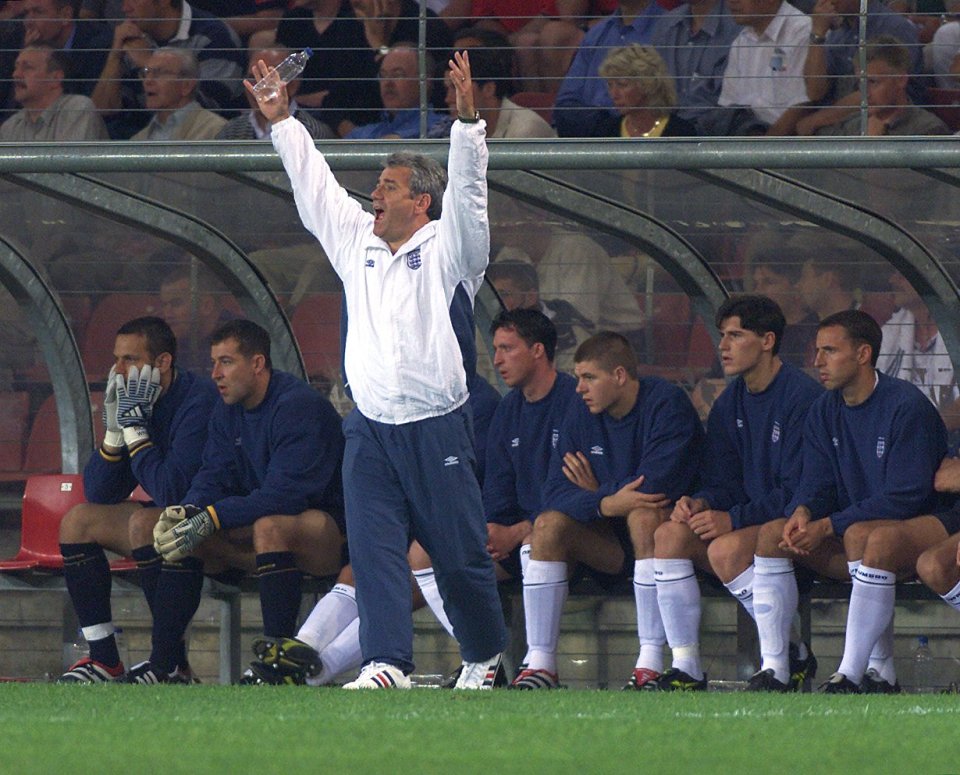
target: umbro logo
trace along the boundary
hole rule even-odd
[[[237,447],[241,447],[242,445],[242,438],[239,436],[237,436],[234,441],[234,445]]]
[[[743,420],[740,418],[736,418],[736,425],[738,429],[742,429],[744,426]]]
[[[520,445],[520,441],[519,437],[516,437],[511,440],[511,447],[514,448],[518,448]]]
[[[603,447],[599,445],[596,445],[590,448],[590,455],[604,456],[604,451]]]
[[[459,465],[459,458],[456,456],[449,456],[444,459],[444,466],[447,467],[457,465]]]
[[[375,266],[375,260],[371,258],[369,258],[365,260],[364,264],[365,268],[374,268]]]

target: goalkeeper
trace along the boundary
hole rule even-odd
[[[219,327],[211,336],[212,377],[223,399],[212,411],[200,470],[180,503],[184,505],[166,508],[154,529],[155,546],[166,562],[175,564],[181,572],[162,575],[156,598],[151,659],[133,669],[127,678],[133,683],[167,683],[176,667],[177,646],[199,604],[204,570],[211,573],[228,567],[257,572],[265,634],[272,641],[295,635],[301,596],[302,571],[316,575],[333,575],[341,568],[344,543],[341,466],[344,444],[340,418],[330,402],[300,379],[271,367],[269,334],[249,320],[232,320]]]
[[[152,614],[155,610],[154,595],[161,572],[161,559],[153,545],[152,531],[163,506],[180,502],[199,466],[206,435],[206,421],[217,399],[211,382],[176,367],[177,341],[166,321],[156,317],[140,317],[123,324],[116,333],[112,366],[104,395],[105,434],[100,447],[93,453],[83,471],[86,502],[72,508],[60,523],[60,538],[66,584],[86,641],[91,654],[75,664],[59,679],[63,682],[102,683],[119,679],[125,674],[116,645],[110,602],[111,576],[104,548],[136,559],[142,588]],[[173,669],[181,676],[190,675],[182,640],[177,645]],[[132,492],[139,484],[152,500],[142,503],[129,499]]]

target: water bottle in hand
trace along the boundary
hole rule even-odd
[[[264,77],[257,82],[253,88],[256,97],[271,100],[277,96],[280,86],[288,83],[297,77],[302,72],[313,53],[312,49],[308,47],[301,51],[290,54]]]

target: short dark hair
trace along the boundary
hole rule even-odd
[[[639,375],[639,366],[637,356],[627,339],[621,334],[611,331],[601,331],[589,338],[579,345],[574,355],[575,364],[586,361],[596,361],[602,369],[608,372],[612,372],[618,367],[623,367],[630,378],[637,379]]]
[[[769,332],[774,334],[775,342],[772,352],[775,356],[779,351],[786,324],[785,318],[779,305],[767,296],[755,294],[730,297],[723,302],[717,312],[715,320],[716,328],[720,328],[725,320],[734,317],[739,317],[741,327],[762,337]]]
[[[518,308],[513,310],[502,310],[493,320],[490,327],[490,333],[492,337],[499,329],[513,330],[529,346],[539,343],[543,345],[546,357],[552,363],[555,356],[558,338],[556,328],[547,316],[538,310]]]
[[[882,329],[875,319],[867,313],[860,310],[845,310],[828,315],[818,323],[818,331],[830,327],[842,327],[849,338],[857,345],[866,344],[871,347],[871,366],[875,367],[880,353],[882,341]]]
[[[145,338],[148,352],[152,358],[156,358],[163,353],[169,353],[174,364],[176,360],[177,341],[173,331],[165,320],[156,316],[144,316],[127,321],[117,330],[116,335],[139,335]]]
[[[251,358],[259,354],[265,356],[265,365],[267,369],[272,369],[272,363],[270,354],[271,344],[269,333],[262,327],[250,320],[238,318],[226,322],[219,326],[210,336],[209,342],[211,346],[221,343],[229,339],[233,339],[237,342],[239,351],[245,358]]]
[[[867,41],[866,54],[866,64],[876,61],[882,61],[898,73],[908,75],[912,72],[911,54],[909,49],[898,39],[890,35],[882,35]]]
[[[493,284],[500,279],[508,279],[514,281],[523,291],[539,291],[539,281],[535,267],[530,263],[522,261],[501,261],[489,265],[486,272],[487,279]]]
[[[502,49],[480,48],[469,48],[469,53],[472,81],[480,86],[492,81],[495,85],[495,95],[499,99],[514,93],[512,76],[513,70],[512,60]]]
[[[788,245],[783,247],[766,246],[757,250],[750,262],[753,269],[763,267],[780,276],[785,277],[792,283],[798,282],[801,276],[803,264],[809,257],[809,251],[801,247]]]

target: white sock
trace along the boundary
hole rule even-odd
[[[860,683],[867,666],[871,651],[892,619],[895,601],[895,573],[881,569],[872,568],[861,563],[855,572],[848,613],[843,657],[838,671],[855,683]]]
[[[358,615],[355,588],[339,582],[325,595],[317,603],[298,632],[297,638],[320,652],[344,630]]]
[[[894,640],[894,619],[891,615],[891,619],[873,647],[869,658],[868,669],[876,670],[883,679],[891,684],[896,684],[896,670],[893,656]]]
[[[660,614],[655,577],[654,558],[635,560],[633,585],[637,612],[637,622],[640,651],[635,667],[649,669],[659,673],[663,671],[663,647],[666,642],[666,636]]]
[[[761,669],[773,669],[776,679],[788,684],[790,679],[789,656],[789,643],[791,624],[798,605],[799,596],[792,559],[783,558],[754,557],[754,605],[761,650]]]
[[[659,607],[666,638],[672,650],[672,667],[682,671],[698,680],[703,678],[699,646],[699,628],[701,612],[700,592],[692,561],[688,559],[655,559],[655,580]]]
[[[450,636],[454,637],[453,627],[445,611],[442,598],[438,588],[434,571],[432,567],[426,569],[413,571],[413,575],[427,604],[440,624]]]
[[[529,669],[543,669],[555,674],[557,670],[556,654],[562,610],[568,593],[567,566],[565,562],[531,560],[526,569],[523,584],[523,592],[528,650],[525,660]]]
[[[951,590],[941,597],[947,604],[956,610],[960,612],[960,583],[959,583],[951,589]]]
[[[744,608],[752,619],[756,620],[756,615],[754,609],[753,587],[754,577],[754,566],[751,565],[740,574],[728,583],[724,584],[726,588],[733,596]]]
[[[525,577],[527,572],[527,568],[531,559],[531,553],[532,549],[530,544],[523,544],[520,549],[521,578]]]
[[[895,667],[893,661],[893,625],[892,618],[883,635],[879,638],[872,648],[867,668],[875,668],[885,679],[889,675],[894,677],[889,683],[895,683]],[[857,569],[861,566],[862,560],[848,561],[848,569],[852,582],[855,578]]]
[[[359,669],[363,661],[359,637],[359,617],[355,617],[340,633],[337,637],[320,652],[322,667],[321,673],[317,676],[312,678],[307,678],[307,684],[314,686],[319,686],[330,682],[338,675],[347,671],[354,672]]]

